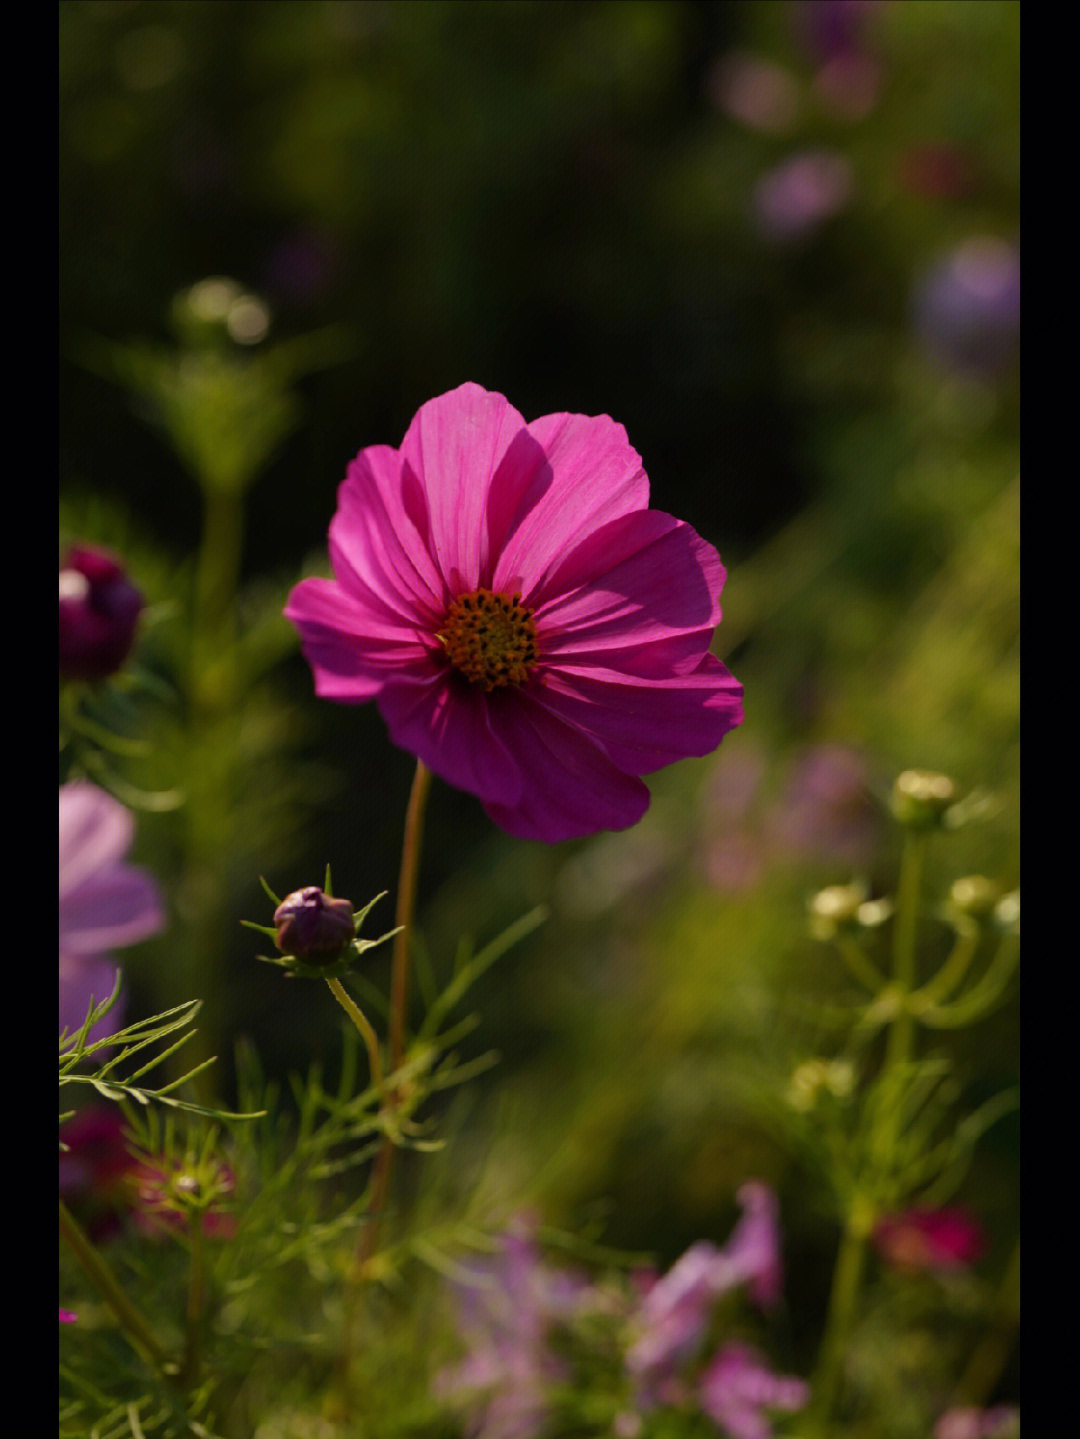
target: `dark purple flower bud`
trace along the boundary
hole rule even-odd
[[[339,957],[355,936],[355,928],[352,905],[347,899],[329,898],[318,886],[309,886],[287,895],[275,911],[276,944],[282,953],[293,956],[309,964],[329,964]]]
[[[61,678],[97,682],[118,670],[127,658],[133,644],[139,615],[144,603],[142,595],[129,580],[122,566],[107,552],[86,547],[72,547],[62,563],[59,572],[59,667]]]

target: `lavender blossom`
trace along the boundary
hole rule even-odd
[[[115,984],[115,967],[107,951],[134,944],[161,930],[166,920],[158,887],[147,873],[124,860],[134,838],[134,821],[129,811],[113,797],[87,781],[72,781],[59,789],[59,952],[60,1028],[74,1034],[83,1025],[92,995],[96,1002],[108,998]],[[120,1002],[90,1032],[95,1040],[110,1037],[120,1026]]]

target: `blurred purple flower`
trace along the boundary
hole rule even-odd
[[[127,658],[133,644],[139,615],[143,607],[143,596],[129,580],[121,564],[105,551],[84,546],[70,548],[61,564],[59,574],[59,670],[61,678],[96,683],[118,670]]]
[[[91,994],[96,1002],[109,997],[115,981],[115,966],[107,955],[111,949],[131,945],[163,929],[166,919],[158,887],[148,874],[124,861],[134,837],[134,821],[129,811],[113,797],[87,781],[72,781],[59,789],[59,978],[61,1031],[78,1032],[88,1012]],[[96,1040],[109,1037],[120,1027],[121,1002],[90,1032]]]
[[[810,235],[822,224],[842,209],[852,192],[852,172],[848,161],[836,151],[820,149],[795,154],[765,173],[756,184],[752,202],[752,216],[759,231],[769,239],[783,243],[795,242]]]
[[[986,1250],[985,1237],[981,1226],[975,1218],[961,1207],[931,1210],[915,1208],[881,1218],[873,1231],[872,1243],[884,1262],[897,1269],[910,1272],[958,1269],[978,1260]]]
[[[705,879],[721,891],[735,892],[753,887],[771,865],[786,860],[860,864],[874,851],[879,825],[877,810],[871,797],[867,762],[857,751],[834,745],[811,746],[797,753],[791,761],[777,797],[767,804],[763,792],[776,763],[744,743],[721,755],[702,794],[703,832],[699,846]]]
[[[876,842],[877,812],[870,794],[866,762],[855,751],[841,746],[818,744],[797,754],[784,791],[764,821],[770,845],[795,854],[824,854],[855,866],[866,861]]]
[[[867,22],[873,11],[880,6],[882,0],[795,0],[791,8],[792,26],[796,42],[812,62],[823,64],[837,57],[860,51],[866,43]]]
[[[471,1280],[459,1287],[458,1328],[470,1352],[462,1362],[440,1373],[435,1390],[445,1397],[464,1399],[470,1411],[472,1439],[529,1439],[539,1431],[550,1406],[550,1387],[568,1378],[568,1367],[550,1345],[554,1331],[596,1304],[600,1296],[581,1272],[547,1266],[531,1235],[532,1223],[521,1219],[502,1237],[497,1253],[473,1267]]]
[[[72,1312],[59,1307],[59,1323],[70,1323],[77,1322],[78,1316]]]
[[[914,330],[926,348],[956,368],[990,375],[1006,367],[1017,349],[1020,331],[1020,261],[1017,247],[996,237],[980,236],[969,239],[931,267],[915,283],[912,300]]]
[[[810,1397],[809,1385],[796,1377],[774,1374],[751,1348],[739,1344],[729,1344],[722,1347],[701,1376],[698,1393],[701,1410],[715,1421],[731,1439],[771,1439],[772,1427],[764,1410],[771,1409],[793,1412],[804,1408]]]
[[[769,1309],[779,1301],[783,1276],[776,1196],[768,1186],[752,1180],[741,1187],[736,1197],[744,1212],[722,1250],[705,1240],[694,1243],[646,1293],[633,1322],[638,1335],[627,1353],[627,1370],[642,1382],[645,1402],[660,1397],[676,1370],[691,1358],[706,1336],[717,1299],[743,1285],[752,1303]]]
[[[1001,1404],[985,1410],[973,1407],[954,1408],[941,1415],[934,1428],[933,1439],[1020,1439],[1020,1411],[1015,1405]]]

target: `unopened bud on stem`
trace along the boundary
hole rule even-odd
[[[308,886],[287,896],[276,909],[274,916],[277,946],[282,953],[295,957],[310,965],[329,964],[339,958],[355,936],[355,925],[352,906],[348,899],[330,898],[317,886]]]

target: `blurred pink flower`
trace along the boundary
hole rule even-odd
[[[70,548],[61,564],[59,572],[59,670],[61,679],[98,682],[119,669],[126,659],[134,641],[139,614],[143,608],[143,598],[117,560],[105,551],[85,546]]]
[[[723,1249],[703,1240],[693,1244],[645,1294],[633,1323],[638,1334],[627,1354],[627,1369],[643,1383],[644,1398],[661,1393],[678,1368],[691,1358],[707,1333],[714,1306],[722,1296],[744,1285],[752,1304],[769,1309],[779,1302],[783,1277],[776,1196],[768,1186],[755,1180],[742,1185],[736,1196],[743,1212]]]
[[[710,97],[722,111],[749,128],[780,135],[790,130],[797,119],[801,101],[799,84],[791,72],[768,58],[741,51],[733,51],[721,57],[712,74],[709,84]]]
[[[872,799],[866,762],[856,751],[837,745],[814,745],[796,754],[782,793],[765,818],[765,829],[770,846],[796,854],[818,854],[856,865],[866,862],[876,842],[877,810]]]
[[[795,154],[768,171],[759,179],[753,195],[752,216],[759,230],[769,239],[782,243],[790,243],[806,238],[845,206],[851,194],[853,183],[851,167],[846,158],[832,150],[817,149]]]
[[[115,1106],[91,1104],[80,1110],[62,1125],[59,1136],[67,1147],[59,1156],[59,1196],[74,1210],[91,1239],[99,1244],[119,1231],[122,1217],[130,1207],[130,1193],[126,1181],[138,1164],[126,1146],[123,1116]]]
[[[872,1242],[882,1260],[894,1268],[910,1272],[946,1270],[961,1268],[979,1259],[985,1251],[985,1236],[979,1222],[963,1208],[954,1207],[931,1210],[915,1208],[881,1218],[873,1231]]]
[[[865,863],[876,845],[881,819],[872,797],[868,764],[858,752],[838,745],[813,745],[794,753],[783,769],[763,751],[741,742],[723,750],[701,794],[702,836],[698,846],[704,877],[720,891],[739,891],[752,888],[774,864],[786,862],[834,866],[838,860],[854,866]],[[770,800],[766,789],[769,780],[780,784]]]
[[[77,1321],[78,1315],[59,1307],[59,1323],[71,1323]]]
[[[648,508],[649,482],[622,426],[607,418],[555,413],[528,424],[504,397],[468,383],[421,406],[399,448],[366,447],[349,466],[328,536],[334,580],[307,578],[293,590],[284,614],[298,627],[319,696],[345,703],[376,701],[394,743],[413,753],[447,782],[480,798],[490,819],[516,836],[551,841],[631,826],[645,813],[650,795],[640,776],[687,756],[709,754],[743,717],[740,685],[710,652],[725,572],[717,552],[683,522]]]
[[[773,1427],[764,1411],[769,1409],[792,1412],[802,1409],[810,1399],[809,1386],[798,1377],[774,1374],[753,1350],[741,1344],[728,1344],[722,1347],[701,1376],[698,1392],[701,1409],[720,1426],[729,1439],[770,1439]]]
[[[934,1428],[933,1439],[1020,1439],[1020,1411],[1015,1405],[1003,1404],[986,1409],[972,1407],[954,1408],[941,1415]]]
[[[567,1379],[570,1370],[551,1342],[558,1329],[601,1299],[582,1273],[547,1265],[532,1236],[533,1221],[522,1218],[501,1237],[496,1254],[472,1267],[471,1281],[457,1285],[458,1307],[457,1327],[469,1350],[464,1360],[439,1374],[435,1392],[465,1405],[471,1419],[469,1434],[477,1439],[528,1439],[540,1432],[551,1407],[551,1387]]]
[[[116,970],[106,951],[136,943],[161,930],[166,922],[160,894],[154,880],[142,870],[124,862],[134,837],[134,821],[129,811],[113,797],[87,781],[72,781],[59,789],[59,978],[61,1031],[77,1032],[87,1016],[91,994],[98,1003],[112,994]],[[90,1032],[94,1039],[106,1038],[120,1028],[121,1002]]]

